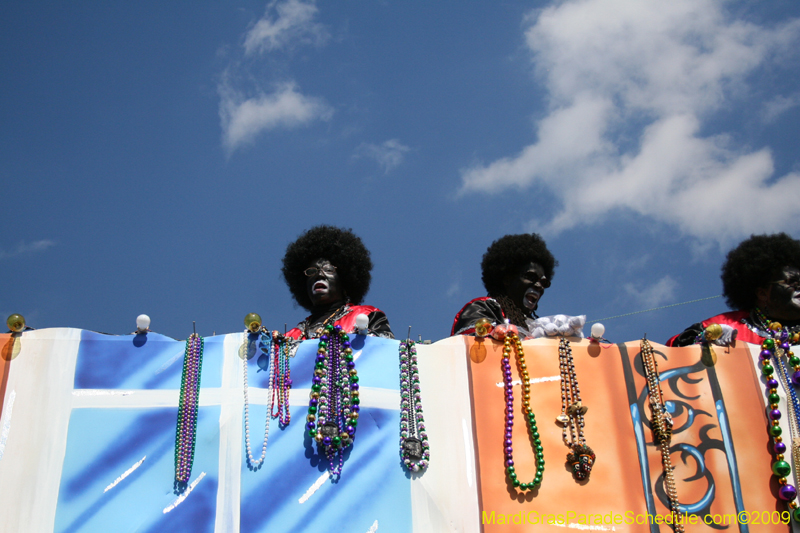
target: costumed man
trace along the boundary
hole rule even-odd
[[[388,338],[394,338],[386,315],[378,308],[366,305],[360,305],[370,286],[372,264],[369,252],[359,237],[350,230],[321,224],[308,230],[288,246],[283,261],[282,273],[295,302],[312,313],[287,333],[287,337],[299,341],[320,337],[326,325],[341,326],[348,334],[356,330],[356,317],[362,313],[368,317],[367,334]]]
[[[774,336],[769,326],[778,322],[788,333],[789,341],[793,344],[800,343],[800,242],[784,233],[768,235],[753,235],[728,253],[722,271],[723,294],[729,307],[734,310],[713,317],[693,325],[667,341],[667,346],[681,347],[700,342],[710,342],[724,346],[732,344],[737,340],[760,345],[765,338]],[[716,328],[711,324],[718,324],[722,328]]]
[[[539,302],[545,291],[550,286],[555,267],[558,263],[547,247],[544,240],[537,234],[506,235],[495,241],[490,245],[482,259],[482,280],[488,296],[476,298],[465,305],[455,316],[451,330],[451,335],[475,335],[475,322],[485,317],[494,326],[508,322],[527,332],[530,325],[528,321],[537,316],[535,312]]]

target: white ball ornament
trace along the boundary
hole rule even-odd
[[[136,319],[137,333],[145,333],[147,332],[151,322],[151,320],[149,316],[145,314],[140,314]]]
[[[596,339],[602,338],[605,332],[605,328],[603,324],[598,322],[599,323],[594,323],[591,327],[591,336]]]
[[[356,327],[360,334],[366,334],[368,326],[369,320],[366,314],[361,313],[356,316],[355,321]]]

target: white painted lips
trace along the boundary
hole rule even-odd
[[[320,281],[315,282],[313,286],[312,287],[312,292],[314,293],[327,291],[329,287],[327,281],[323,280],[318,280]]]
[[[526,290],[526,292],[524,296],[523,303],[527,309],[533,310],[535,307],[542,294],[542,291],[534,287],[531,287]]]

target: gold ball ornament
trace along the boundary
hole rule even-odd
[[[707,325],[704,331],[704,337],[706,341],[714,341],[720,338],[723,334],[723,329],[721,325],[714,323]]]
[[[23,316],[19,314],[13,314],[8,317],[7,321],[7,325],[9,329],[13,332],[17,333],[22,332],[25,328],[25,320]]]
[[[259,314],[254,313],[250,313],[246,315],[244,320],[244,324],[251,333],[255,333],[260,330],[262,324],[262,320]]]
[[[492,324],[490,320],[486,318],[482,318],[477,320],[475,324],[475,332],[478,337],[485,337],[491,334],[493,328]]]

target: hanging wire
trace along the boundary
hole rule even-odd
[[[717,295],[693,300],[649,309],[637,311],[633,312],[609,317],[598,319],[594,319],[588,322],[592,323],[610,320],[629,316],[637,314],[649,312],[693,303],[704,301],[721,297],[722,295]]]

